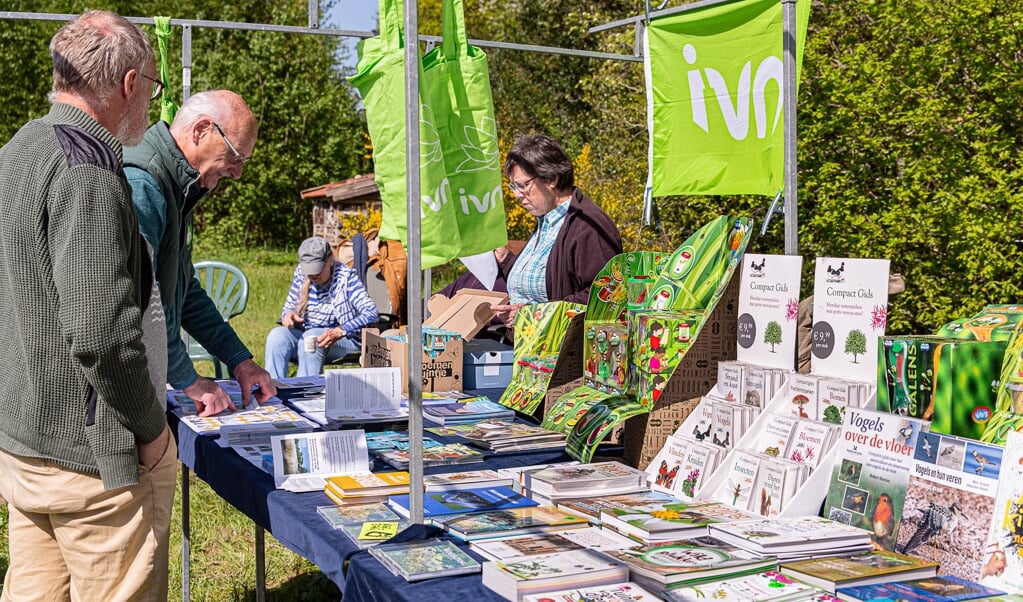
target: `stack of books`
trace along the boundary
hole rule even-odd
[[[757,516],[750,513],[719,502],[683,502],[678,499],[662,503],[653,503],[641,506],[603,508],[601,512],[601,525],[646,543],[667,541],[707,535],[709,526],[739,521],[748,521]]]
[[[762,558],[735,546],[709,536],[656,543],[619,550],[604,550],[604,553],[628,565],[632,579],[645,587],[658,591],[686,582],[703,581],[712,578],[726,578],[775,568],[776,560],[772,558]]]
[[[423,450],[423,466],[432,466],[484,462],[484,455],[479,451],[460,443],[451,443],[427,448]],[[401,470],[405,470],[409,467],[410,455],[408,450],[391,449],[387,450],[379,450],[372,452],[375,456],[392,467]]]
[[[839,588],[910,580],[936,576],[939,565],[935,562],[884,550],[844,556],[822,557],[799,561],[781,563],[779,570],[783,573],[799,580],[832,592]]]
[[[364,525],[376,526],[382,523],[395,523],[397,532],[404,530],[410,523],[399,516],[382,503],[369,503],[349,506],[339,506],[335,505],[318,507],[316,512],[332,527],[341,532],[359,548],[365,549],[386,539],[393,535],[391,531],[384,533],[378,530],[364,528]]]
[[[654,594],[633,582],[622,583],[582,588],[578,588],[532,595],[527,595],[522,598],[522,602],[651,602],[657,598]]]
[[[259,422],[251,424],[223,424],[219,430],[221,444],[229,446],[269,445],[272,436],[290,434],[308,433],[315,430],[316,425],[304,419],[269,422]]]
[[[443,528],[456,538],[466,541],[475,541],[535,533],[550,532],[586,527],[590,524],[585,517],[568,511],[564,511],[548,506],[540,506],[489,511],[432,519],[434,524]]]
[[[458,432],[460,436],[467,440],[474,446],[495,452],[520,451],[563,446],[565,441],[565,434],[529,424],[489,420],[475,424],[471,429]]]
[[[552,467],[533,472],[523,472],[523,486],[531,496],[544,502],[570,498],[602,496],[631,493],[648,490],[646,473],[618,462],[601,462],[595,463]]]
[[[814,517],[782,517],[749,521],[729,522],[711,524],[708,528],[711,535],[762,556],[775,556],[781,560],[805,559],[815,556],[862,552],[872,549],[871,532],[825,518]]]
[[[423,499],[424,518],[433,518],[439,516],[538,506],[538,503],[506,487],[487,487],[485,488],[466,489],[451,491],[426,492]],[[406,518],[410,516],[410,495],[391,496],[386,504],[401,516]]]
[[[638,508],[649,507],[654,510],[662,504],[679,502],[679,500],[668,494],[655,491],[640,491],[642,492],[609,496],[576,498],[562,500],[557,503],[557,507],[570,510],[587,516],[593,524],[601,524],[601,511],[606,508]]]
[[[823,599],[816,596],[827,593],[812,586],[795,580],[776,571],[765,571],[742,576],[733,577],[724,580],[681,585],[664,591],[663,598],[670,602],[704,602],[709,599],[718,602],[790,602]]]
[[[369,552],[393,574],[411,582],[427,579],[480,572],[481,564],[452,542],[438,539],[430,539],[421,541],[381,544],[370,548]]]
[[[579,588],[628,582],[628,568],[622,563],[593,550],[581,549],[551,554],[530,556],[519,559],[514,558],[504,561],[491,561],[483,564],[482,575],[483,584],[494,592],[508,600],[521,600],[524,596],[572,588]]]
[[[909,581],[882,583],[839,588],[836,593],[840,598],[853,602],[880,600],[909,600],[927,602],[952,602],[964,600],[986,599],[1006,594],[1006,592],[953,576],[947,575]]]
[[[369,472],[338,475],[328,477],[324,490],[325,494],[339,506],[384,502],[392,495],[407,493],[409,489],[409,473],[405,471],[374,473]]]
[[[424,404],[422,408],[424,419],[434,423],[447,426],[452,425],[470,424],[490,420],[512,420],[515,416],[514,410],[498,404],[484,397],[462,402],[438,404]]]
[[[428,475],[424,475],[423,479],[425,490],[429,492],[438,491],[452,491],[456,490],[486,487],[512,487],[514,480],[510,477],[504,477],[494,470],[484,469],[479,470]]]
[[[550,532],[544,532],[521,536],[504,537],[471,541],[471,548],[481,555],[493,560],[505,560],[509,558],[553,553],[579,549],[608,550],[634,547],[636,542],[612,531],[593,526]]]

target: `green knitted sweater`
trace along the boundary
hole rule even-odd
[[[152,272],[123,173],[121,144],[107,130],[85,113],[69,105],[55,104],[47,116],[27,123],[0,151],[0,342],[0,448],[15,455],[44,458],[79,472],[99,474],[107,490],[134,484],[138,481],[137,443],[155,440],[166,426],[165,402],[152,383],[162,380],[151,372],[143,336],[141,303],[151,308]]]

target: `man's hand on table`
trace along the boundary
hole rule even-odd
[[[245,407],[249,404],[253,392],[258,403],[262,405],[272,397],[276,395],[276,387],[269,373],[249,358],[238,364],[233,370],[233,374],[241,389],[242,403]]]
[[[199,375],[195,383],[183,390],[187,396],[195,402],[198,415],[204,417],[214,415],[228,409],[232,411],[236,409],[228,393],[221,388],[214,380]]]

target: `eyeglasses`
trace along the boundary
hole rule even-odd
[[[155,78],[151,77],[140,71],[139,70],[138,74],[153,82],[152,93],[150,99],[151,101],[159,98],[164,88],[164,84],[159,80]]]
[[[521,183],[517,183],[513,181],[510,181],[508,186],[511,192],[514,193],[519,192],[524,193],[529,186],[533,180],[534,180],[539,176],[535,176]]]
[[[252,157],[247,157],[240,153],[227,136],[219,125],[215,122],[212,122],[215,128],[222,137],[228,148],[233,153],[232,161],[238,163],[244,163]]]

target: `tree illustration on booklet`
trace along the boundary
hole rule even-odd
[[[766,327],[764,335],[764,343],[771,345],[771,352],[775,353],[775,345],[782,344],[782,330],[780,324],[776,321],[770,321]]]
[[[854,329],[849,332],[845,342],[844,353],[854,355],[853,363],[858,363],[858,355],[865,354],[867,350],[867,344],[866,337],[862,331],[858,329]]]

